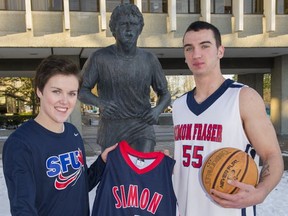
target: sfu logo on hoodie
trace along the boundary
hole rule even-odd
[[[48,177],[52,178],[56,177],[54,183],[55,188],[58,190],[62,190],[66,188],[70,185],[74,186],[81,175],[84,169],[84,161],[82,152],[78,147],[78,150],[65,153],[62,154],[57,156],[53,156],[49,157],[46,161],[46,166],[47,170],[46,173]],[[70,171],[73,170],[72,172]]]

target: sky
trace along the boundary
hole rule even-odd
[[[288,170],[286,170],[283,175],[281,181],[267,197],[263,203],[257,206],[257,216],[288,216]],[[0,156],[0,216],[10,216],[9,206],[9,202],[3,172],[2,159]],[[95,189],[89,193],[90,206],[92,207],[95,194]],[[87,161],[88,167],[96,157],[87,157]]]

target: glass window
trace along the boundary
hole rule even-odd
[[[31,4],[33,12],[34,11],[63,11],[63,2],[59,0],[32,0],[32,4]]]
[[[7,9],[6,2],[5,0],[0,0],[0,10],[6,10]]]
[[[232,0],[211,0],[211,13],[218,14],[232,14]]]
[[[251,15],[252,11],[252,0],[248,0],[244,1],[244,12],[245,14],[250,13]]]
[[[24,11],[25,9],[25,0],[0,0],[0,10],[4,10],[17,11]]]
[[[244,13],[247,14],[263,14],[264,10],[263,9],[263,0],[245,0],[244,3]]]
[[[142,0],[142,12],[147,13],[167,13],[168,9],[167,0]]]
[[[277,3],[277,14],[288,14],[288,0],[277,0],[276,5]]]
[[[132,0],[106,0],[106,11],[108,12],[112,12],[116,6],[117,6],[122,3],[129,3],[133,4],[134,1]]]
[[[69,0],[69,10],[72,11],[84,11],[95,12],[99,12],[99,0]]]
[[[69,10],[72,11],[81,11],[80,0],[69,0]]]
[[[180,14],[181,13],[195,13],[199,14],[200,12],[200,0],[177,0],[176,3],[176,12]]]
[[[147,13],[167,13],[168,9],[167,0],[142,0],[142,12]],[[129,3],[134,4],[134,1],[132,0],[106,0],[106,11],[108,12],[112,12],[116,6],[120,4],[121,3]]]

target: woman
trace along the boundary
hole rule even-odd
[[[35,84],[35,88],[37,95],[40,100],[40,111],[36,118],[22,124],[6,141],[3,148],[3,167],[10,203],[10,210],[12,215],[51,215],[55,216],[72,215],[78,216],[89,215],[89,206],[88,193],[99,181],[105,166],[107,155],[115,146],[113,146],[102,153],[91,166],[87,168],[83,142],[78,130],[72,124],[65,122],[73,110],[76,104],[79,87],[81,83],[81,75],[76,65],[69,60],[53,56],[50,56],[42,61],[36,71]]]

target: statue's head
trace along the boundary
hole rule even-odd
[[[140,33],[141,33],[144,25],[144,21],[142,13],[139,10],[137,6],[133,4],[129,4],[125,3],[126,4],[121,4],[116,7],[113,11],[111,16],[109,24],[110,30],[115,38],[115,31],[120,17],[123,16],[133,16],[138,18],[138,21],[140,29]]]

